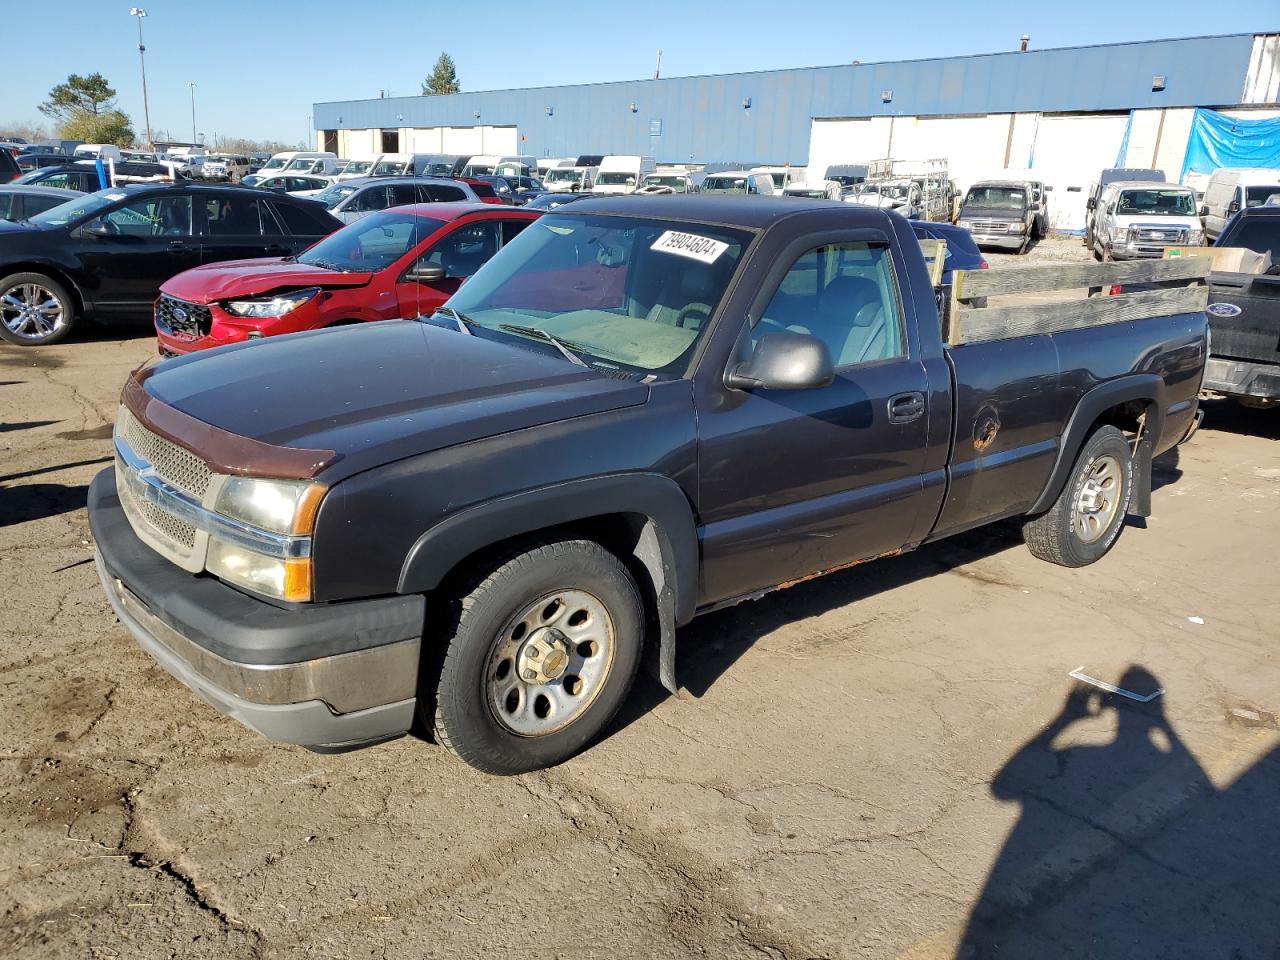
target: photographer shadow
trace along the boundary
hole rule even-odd
[[[1079,684],[1068,696],[1061,712],[1045,730],[1020,748],[991,782],[995,797],[1022,805],[1022,813],[993,866],[957,951],[958,960],[1009,958],[1128,960],[1133,957],[1244,960],[1280,957],[1280,882],[1275,871],[1280,848],[1280,820],[1275,811],[1280,789],[1280,749],[1274,750],[1226,789],[1219,792],[1165,718],[1161,697],[1144,704]],[[1055,746],[1060,735],[1079,724],[1103,724],[1114,718],[1117,733],[1109,743],[1083,745]],[[1154,676],[1134,665],[1117,685],[1146,694],[1160,688]]]

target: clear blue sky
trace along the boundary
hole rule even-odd
[[[298,141],[306,131],[312,102],[416,93],[442,49],[454,56],[464,91],[652,77],[656,49],[663,49],[662,75],[670,76],[985,53],[1014,49],[1025,31],[1040,48],[1197,35],[1280,30],[1278,0],[1123,2],[939,2],[920,0],[895,4],[791,3],[736,0],[625,4],[539,0],[527,3],[450,4],[432,0],[283,0],[142,0],[152,126],[184,138],[192,132],[188,81],[196,81],[197,133]],[[41,121],[36,105],[70,73],[102,72],[119,92],[119,104],[144,131],[136,26],[128,0],[61,0],[54,18],[41,2],[4,0],[3,33],[18,44],[0,87],[0,124]]]

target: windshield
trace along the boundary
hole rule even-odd
[[[485,329],[500,331],[504,325],[539,329],[561,339],[575,353],[597,365],[633,372],[681,376],[725,291],[751,235],[746,232],[717,226],[604,216],[578,216],[551,213],[532,224],[465,283],[447,303]]]
[[[605,172],[598,176],[596,181],[597,185],[618,185],[635,186],[637,182],[637,177],[635,174],[623,172]]]
[[[316,163],[317,158],[295,158],[286,165],[285,171],[291,171],[310,170],[312,166]]]
[[[362,174],[367,172],[372,165],[372,161],[350,161],[343,169],[343,174]]]
[[[108,206],[125,199],[128,194],[118,189],[108,189],[75,198],[29,218],[31,222],[50,225],[59,226],[90,216]]]
[[[316,194],[312,199],[324,204],[327,208],[331,209],[348,196],[356,192],[358,187],[345,184],[335,184]]]
[[[645,177],[643,182],[645,186],[658,186],[669,187],[676,191],[684,192],[687,187],[687,183],[684,177],[677,175],[650,175]]]
[[[786,185],[787,174],[784,172],[774,172],[769,174],[773,181],[776,188],[780,190]]]
[[[578,182],[582,179],[583,175],[581,171],[570,168],[554,168],[549,170],[544,178],[545,183],[569,183]]]
[[[790,188],[785,191],[787,196],[814,199],[824,199],[828,198],[828,192],[824,189]]]
[[[345,272],[372,272],[384,269],[406,254],[444,224],[440,220],[390,210],[370,215],[329,235],[297,257],[298,263]]]
[[[897,184],[885,183],[869,183],[863,185],[861,193],[868,194],[877,194],[892,199],[907,199],[912,184],[904,183]]]
[[[260,172],[267,172],[284,169],[286,162],[285,158],[274,157],[269,160],[260,168]]]
[[[471,177],[490,176],[494,174],[494,166],[490,164],[469,164],[464,168],[463,175]]]
[[[384,160],[378,162],[374,167],[371,175],[375,176],[402,175],[408,172],[409,162],[401,160]]]
[[[1196,211],[1194,193],[1190,191],[1150,189],[1152,190],[1125,190],[1121,192],[1116,209],[1116,214],[1151,216],[1194,216]]]
[[[985,208],[1008,210],[1023,210],[1026,204],[1027,194],[1026,189],[1007,187],[988,186],[971,188],[965,198],[964,205]]]
[[[1250,186],[1246,188],[1246,207],[1257,207],[1265,205],[1269,197],[1275,195],[1280,195],[1280,185],[1267,185],[1263,186]]]
[[[702,187],[702,193],[747,193],[747,181],[745,177],[737,176],[707,176],[704,181]]]

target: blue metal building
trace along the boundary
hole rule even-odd
[[[1238,34],[913,61],[861,64],[650,80],[320,103],[313,110],[318,144],[346,155],[426,149],[429,142],[449,153],[450,138],[442,133],[433,142],[427,131],[453,131],[452,143],[478,143],[463,136],[465,131],[504,129],[511,133],[497,150],[544,157],[569,156],[585,152],[648,155],[665,162],[708,161],[750,157],[762,162],[804,164],[809,161],[813,121],[836,118],[926,118],[1029,114],[1094,114],[1175,108],[1276,104],[1280,90],[1280,36]]]

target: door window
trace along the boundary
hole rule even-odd
[[[413,184],[397,184],[387,188],[391,195],[389,206],[396,206],[408,204],[412,204],[417,202],[417,192]]]
[[[376,186],[361,192],[347,208],[359,212],[368,212],[386,209],[388,205],[388,194],[386,186]]]
[[[455,202],[464,201],[468,198],[461,188],[447,185],[431,184],[418,186],[423,202]]]
[[[121,206],[104,215],[103,220],[112,226],[119,235],[144,237],[165,236],[188,236],[192,235],[191,220],[191,201],[190,196],[152,196]]]
[[[4,195],[0,195],[0,219],[14,219],[16,214],[21,212],[14,209],[18,202],[18,196],[14,194],[8,194]]]
[[[501,229],[502,245],[504,246],[517,236],[528,226],[531,221],[522,219],[520,220],[510,220],[501,222]]]
[[[206,233],[211,236],[258,236],[263,233],[262,222],[264,218],[270,222],[269,216],[263,208],[262,200],[236,195],[209,198],[205,201],[207,222]]]
[[[318,205],[299,201],[295,202],[280,202],[275,204],[275,208],[289,232],[296,236],[313,237],[325,236],[334,229],[331,217]],[[264,221],[267,213],[264,209]]]
[[[784,330],[809,334],[826,343],[836,368],[905,356],[901,308],[888,247],[864,242],[845,242],[818,247],[800,256],[786,274],[752,333],[753,344],[762,334]]]
[[[469,278],[496,253],[500,244],[500,225],[495,221],[484,221],[466,225],[456,230],[437,243],[420,259],[420,263],[436,264],[442,266],[448,278]]]

